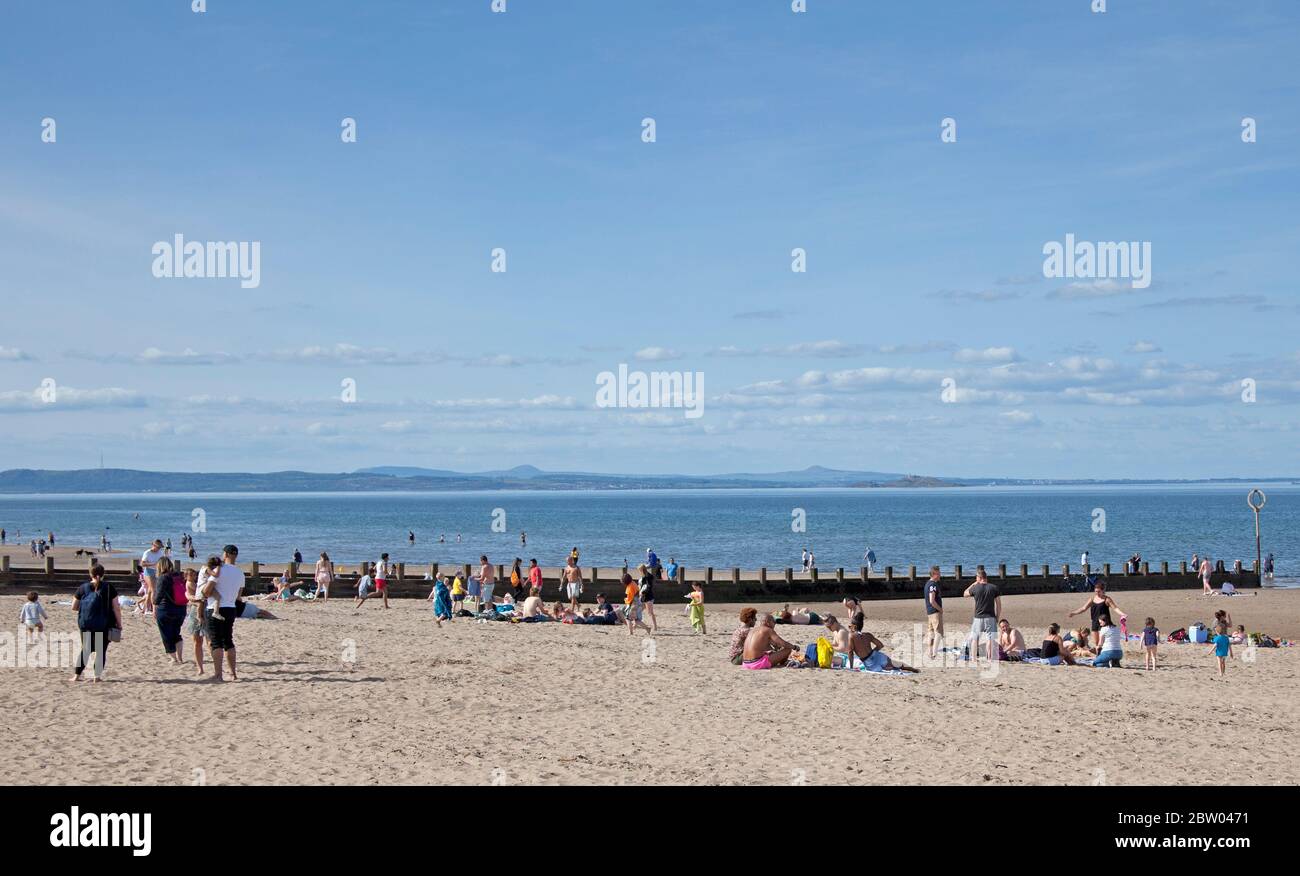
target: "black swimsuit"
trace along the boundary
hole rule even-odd
[[[1100,603],[1093,601],[1090,606],[1091,618],[1091,630],[1095,632],[1100,630],[1100,615],[1110,613],[1110,607],[1108,602],[1104,601]]]

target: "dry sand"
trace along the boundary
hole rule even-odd
[[[192,664],[176,668],[164,657],[153,620],[128,616],[122,642],[110,648],[108,683],[68,685],[64,669],[0,668],[0,691],[11,754],[0,768],[0,782],[172,784],[453,783],[926,783],[989,784],[1194,783],[1211,776],[1241,784],[1300,784],[1300,648],[1257,649],[1253,663],[1236,658],[1221,681],[1206,646],[1162,646],[1158,672],[1004,664],[994,678],[954,665],[907,678],[812,670],[744,671],[724,657],[738,606],[709,606],[707,637],[692,636],[680,604],[659,606],[660,635],[629,637],[625,628],[457,621],[438,630],[424,601],[395,599],[387,612],[373,599],[355,614],[349,599],[269,606],[284,619],[237,622],[241,682],[221,685],[194,683]],[[1166,632],[1226,608],[1247,628],[1290,637],[1300,635],[1300,591],[1267,591],[1228,599],[1169,592],[1116,593],[1135,625],[1151,613]],[[1045,624],[1082,603],[1083,594],[1008,597],[1004,609],[1035,645]],[[868,627],[886,641],[913,628],[921,607],[913,601],[869,603]],[[948,628],[958,632],[970,622],[970,600],[948,599]],[[52,630],[75,630],[71,609],[47,599]],[[21,596],[0,597],[7,630],[16,630]],[[816,634],[808,627],[782,626],[780,632],[804,644]],[[355,664],[342,660],[355,642]]]

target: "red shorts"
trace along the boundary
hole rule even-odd
[[[375,583],[377,591],[381,592],[386,591],[386,587],[387,583],[386,579],[376,579]]]

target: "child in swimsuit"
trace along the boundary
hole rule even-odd
[[[1145,624],[1142,634],[1142,642],[1146,655],[1146,669],[1153,670],[1157,668],[1157,649],[1159,638],[1159,633],[1153,618],[1149,617],[1145,619]]]

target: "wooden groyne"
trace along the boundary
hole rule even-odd
[[[843,568],[797,571],[793,569],[679,568],[676,580],[656,583],[656,599],[660,604],[682,601],[696,581],[703,582],[708,602],[783,602],[836,600],[845,595],[871,600],[920,598],[930,567],[910,565],[904,571],[889,565],[869,576],[865,567],[850,571]],[[1172,568],[1169,562],[1143,563],[1135,573],[1118,563],[1118,573],[1109,563],[1082,568],[1066,565],[1008,568],[1006,564],[984,565],[989,578],[1006,595],[1064,592],[1079,588],[1082,574],[1098,574],[1112,590],[1201,589],[1200,577],[1183,562]],[[53,556],[38,565],[20,566],[3,553],[0,559],[0,592],[70,592],[88,579],[89,561],[81,565],[56,567]],[[426,576],[457,573],[465,577],[477,572],[478,565],[398,564],[389,581],[389,595],[396,598],[427,597],[432,583]],[[314,590],[312,565],[241,563],[247,578],[246,593],[270,590],[272,579],[288,573],[296,585]],[[584,602],[593,602],[596,592],[604,592],[609,601],[621,604],[623,597],[620,581],[624,567],[583,567]],[[1215,589],[1228,580],[1237,588],[1259,588],[1259,570],[1237,561],[1227,568],[1220,561],[1211,579]],[[106,579],[124,595],[133,595],[138,587],[139,559],[133,559],[128,569],[122,557],[106,568]],[[957,595],[974,580],[975,566],[956,565],[943,568],[941,582],[944,596]],[[360,566],[335,564],[336,580],[330,596],[355,596]],[[543,568],[543,599],[562,599],[559,567]],[[509,567],[497,564],[497,596],[508,588]],[[199,568],[198,561],[180,564]]]

